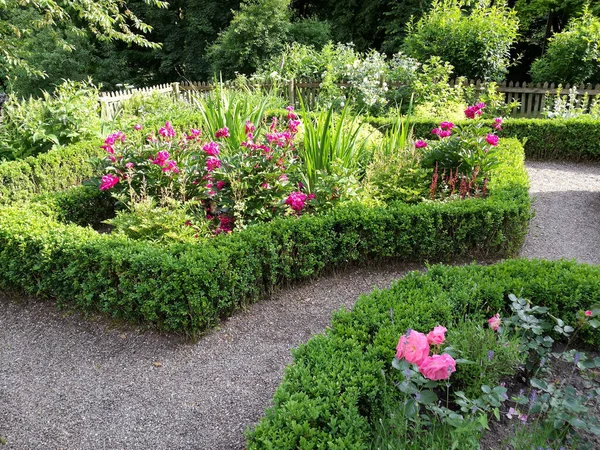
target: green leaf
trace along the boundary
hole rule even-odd
[[[546,382],[542,380],[534,378],[533,377],[530,381],[530,385],[535,388],[541,389],[545,391],[549,390],[548,389],[548,386]]]
[[[433,404],[437,402],[438,398],[436,394],[432,391],[426,390],[420,392],[420,397],[419,402],[423,404]]]
[[[600,327],[600,321],[596,320],[598,319],[593,319],[588,322],[590,326],[594,327],[592,328],[596,328]]]
[[[570,425],[571,425],[576,428],[584,428],[587,426],[586,422],[576,417],[574,418],[572,418],[568,421]]]

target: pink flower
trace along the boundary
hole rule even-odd
[[[174,173],[180,173],[179,168],[178,170],[177,164],[176,162],[172,160],[168,160],[167,162],[166,160],[166,166],[162,168],[163,172],[168,172],[170,171]]]
[[[261,184],[261,187],[264,189],[270,189],[270,185],[266,182],[265,182]]]
[[[423,140],[420,139],[415,142],[415,148],[425,148],[429,145]]]
[[[497,146],[499,141],[499,139],[497,135],[492,134],[488,134],[486,137],[486,139],[487,143],[493,146]]]
[[[408,330],[407,334],[403,335],[400,339],[396,348],[396,358],[399,359],[405,358],[409,363],[419,365],[429,354],[430,349],[426,336],[422,333],[412,330]]]
[[[485,108],[485,103],[477,103],[476,105],[470,106],[464,111],[466,117],[471,119],[475,119],[476,116],[480,116],[482,113],[483,108]]]
[[[215,138],[219,139],[220,138],[228,138],[231,136],[227,127],[225,127],[220,129],[215,133]]]
[[[117,176],[112,174],[107,174],[102,177],[101,181],[100,190],[104,191],[110,189],[116,185],[120,180],[121,179]]]
[[[494,124],[493,122],[492,127],[496,129],[497,130],[502,130],[502,128],[501,126],[503,122],[503,119],[500,117],[494,119]]]
[[[452,135],[452,131],[448,129],[444,130],[440,130],[438,134],[439,137],[442,138],[448,137]]]
[[[216,186],[218,190],[219,190],[223,189],[226,184],[225,181],[219,180],[218,182],[217,180]]]
[[[134,163],[130,162],[127,162],[125,165],[126,168],[128,169],[132,169],[134,167]]]
[[[307,199],[307,195],[301,192],[297,191],[291,193],[286,200],[285,203],[290,206],[292,210],[299,212],[304,208]]]
[[[431,134],[438,135],[441,130],[438,128],[434,128],[433,130],[432,128]]]
[[[163,167],[168,159],[169,159],[170,155],[167,151],[159,151],[156,156],[152,163],[160,166]]]
[[[585,316],[590,317],[594,314],[593,313],[591,310],[586,310],[584,313]]]
[[[297,117],[297,115],[293,112],[294,110],[294,106],[289,106],[285,108],[288,112],[287,119],[296,119]]]
[[[313,193],[310,193],[308,196],[307,200],[309,201],[315,199],[316,197],[317,196]]]
[[[445,334],[447,331],[446,327],[440,326],[436,326],[432,331],[427,334],[427,340],[430,345],[438,345],[442,344],[445,340]]]
[[[175,137],[175,132],[170,122],[166,120],[165,126],[159,129],[159,134],[164,137],[168,138]]]
[[[134,130],[139,131],[143,129],[143,125],[141,124],[137,124],[134,126]]]
[[[213,141],[211,141],[203,146],[203,149],[207,155],[212,156],[218,156],[220,152],[219,149],[219,144]]]
[[[221,167],[221,161],[217,158],[213,157],[209,157],[206,162],[206,167],[207,171],[211,172],[215,170],[216,169]]]
[[[441,380],[448,379],[452,373],[456,372],[456,362],[449,354],[442,354],[440,355],[434,355],[426,357],[419,365],[419,372],[428,379],[436,381]]]
[[[508,419],[512,419],[514,415],[515,416],[518,416],[519,414],[517,410],[516,410],[512,407],[511,406],[506,414],[506,415]]]
[[[445,129],[449,130],[453,129],[455,125],[451,122],[446,121],[441,123],[440,122],[439,128],[443,130]]]
[[[246,121],[245,128],[245,132],[246,134],[253,133],[255,130],[255,125],[250,121]]]
[[[497,331],[498,331],[499,328],[501,324],[501,319],[498,313],[496,314],[488,320],[489,326],[492,330]]]
[[[279,179],[280,182],[287,182],[288,180],[288,178],[286,174],[281,174],[283,175],[280,175],[278,179]]]
[[[298,128],[301,123],[299,120],[290,119],[288,124],[288,128],[292,133],[296,133],[298,132]]]

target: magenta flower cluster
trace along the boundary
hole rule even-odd
[[[481,116],[486,105],[482,102],[481,102],[474,105],[468,107],[464,112],[466,117],[470,119],[474,119],[479,116]]]

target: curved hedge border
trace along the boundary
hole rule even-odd
[[[515,254],[522,244],[530,217],[530,202],[522,147],[516,140],[504,140],[501,146],[502,163],[489,184],[489,198],[446,203],[398,204],[375,208],[358,205],[339,207],[325,214],[281,219],[226,236],[220,236],[207,243],[159,245],[98,234],[93,230],[59,222],[61,218],[70,217],[69,208],[76,209],[78,194],[59,200],[51,196],[51,201],[0,207],[0,287],[48,296],[82,309],[98,310],[122,319],[153,323],[163,330],[193,333],[216,324],[220,318],[244,302],[256,300],[283,282],[317,275],[326,268],[357,261],[389,257],[417,261],[441,261],[476,255],[500,256]],[[89,200],[84,192],[80,197]]]
[[[503,130],[498,134],[502,137],[516,138],[523,142],[527,158],[537,159],[595,160],[600,159],[600,120],[582,117],[570,119],[543,119],[507,118],[502,125]],[[416,137],[427,137],[431,135],[431,130],[438,126],[439,121],[429,120],[417,120],[413,122]],[[383,131],[392,124],[393,119],[387,118],[368,118],[364,120]]]
[[[82,142],[63,148],[54,150],[32,157],[0,164],[0,204],[7,204],[16,200],[23,200],[37,194],[43,194],[61,190],[81,184],[85,180],[94,175],[94,166],[91,158],[99,157],[105,152],[99,148],[100,141],[91,141],[89,142]]]
[[[275,393],[273,407],[267,411],[266,416],[248,435],[247,449],[295,449],[299,448],[368,449],[373,438],[370,424],[380,410],[383,390],[394,388],[383,383],[381,370],[389,371],[398,339],[407,329],[430,329],[439,324],[451,324],[468,315],[482,320],[497,312],[508,308],[507,294],[512,293],[530,299],[536,304],[548,306],[553,314],[574,322],[574,313],[600,301],[600,267],[562,261],[554,262],[535,260],[512,260],[491,266],[473,266],[458,267],[434,266],[426,273],[413,272],[394,284],[389,290],[379,291],[360,297],[352,311],[337,313],[325,335],[318,335],[294,351],[294,364],[287,367],[283,381]],[[580,337],[591,344],[600,345],[600,330],[593,330]]]

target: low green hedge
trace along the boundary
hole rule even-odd
[[[100,141],[81,142],[67,147],[50,151],[36,156],[14,161],[0,163],[0,204],[7,204],[16,200],[23,200],[37,194],[43,194],[62,190],[78,185],[95,174],[92,158],[101,156],[104,152],[100,147]]]
[[[581,117],[570,119],[543,119],[509,118],[505,120],[502,126],[503,130],[498,134],[502,137],[517,138],[524,143],[526,158],[538,159],[600,160],[600,120]],[[413,122],[415,138],[427,138],[431,136],[431,130],[438,126],[439,121],[431,120],[417,120]],[[382,131],[391,126],[393,119],[389,118],[377,118],[372,117],[365,120]]]
[[[371,424],[380,412],[384,390],[395,388],[383,381],[382,371],[389,371],[399,337],[409,329],[428,330],[439,324],[453,324],[467,316],[483,321],[498,311],[506,311],[508,306],[507,294],[512,293],[530,299],[536,304],[545,305],[557,316],[573,322],[575,312],[600,302],[600,267],[562,261],[554,262],[535,260],[511,260],[493,266],[431,267],[427,273],[411,273],[387,290],[374,292],[359,299],[352,312],[338,312],[325,335],[318,335],[294,351],[294,364],[287,367],[282,383],[274,394],[274,406],[266,412],[266,417],[248,434],[247,449],[368,449],[373,438]],[[594,346],[600,345],[600,330],[594,330],[580,337]]]
[[[0,287],[25,291],[54,298],[81,309],[98,310],[119,318],[139,322],[149,322],[164,330],[193,333],[216,324],[220,318],[243,303],[256,300],[281,283],[317,275],[327,268],[373,259],[388,258],[416,261],[445,261],[473,255],[495,256],[512,255],[519,249],[525,236],[530,215],[527,176],[523,166],[523,149],[517,141],[505,140],[500,148],[503,162],[490,182],[488,198],[444,203],[398,204],[374,208],[359,204],[340,207],[322,215],[309,215],[296,218],[283,218],[229,235],[220,236],[206,242],[165,246],[106,235],[64,221],[81,222],[71,211],[77,211],[77,201],[91,202],[86,192],[61,197],[43,197],[41,202],[0,207]],[[83,210],[102,210],[86,205]]]

